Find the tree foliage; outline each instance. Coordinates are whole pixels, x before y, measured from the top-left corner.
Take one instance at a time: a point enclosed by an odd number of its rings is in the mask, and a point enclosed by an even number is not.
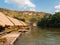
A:
[[[45,17],[43,18],[42,19],[38,21],[38,26],[49,27],[60,27],[60,12],[58,12],[52,15],[50,15],[47,19],[47,16],[43,16]]]

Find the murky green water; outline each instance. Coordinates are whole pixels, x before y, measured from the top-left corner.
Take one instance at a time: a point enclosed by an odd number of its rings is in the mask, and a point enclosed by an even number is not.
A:
[[[32,29],[31,32],[23,34],[15,43],[15,45],[60,45],[60,29],[52,28],[47,28],[49,29],[45,28],[46,29],[38,28],[40,29],[36,28],[38,29]]]

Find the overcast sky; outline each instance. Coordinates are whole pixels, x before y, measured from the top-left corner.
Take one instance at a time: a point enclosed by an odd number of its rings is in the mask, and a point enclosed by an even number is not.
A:
[[[0,8],[5,8],[13,10],[16,10],[25,11],[23,10],[28,11],[39,11],[51,13],[58,12],[60,12],[60,0],[0,0]]]

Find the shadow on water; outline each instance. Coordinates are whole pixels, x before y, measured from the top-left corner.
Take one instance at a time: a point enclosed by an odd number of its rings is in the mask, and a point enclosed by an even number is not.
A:
[[[28,33],[22,33],[24,34],[20,37],[19,38],[15,43],[15,45],[60,45],[60,29],[52,28],[34,28]]]

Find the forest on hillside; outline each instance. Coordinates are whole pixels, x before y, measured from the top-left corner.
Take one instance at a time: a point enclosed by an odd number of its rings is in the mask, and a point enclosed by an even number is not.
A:
[[[35,20],[36,19],[37,20],[43,18],[45,16],[49,16],[51,14],[44,12],[40,12],[28,11],[21,11],[11,10],[3,8],[0,8],[0,12],[2,12],[6,15],[17,19],[20,20],[27,22],[30,22],[33,18]]]
[[[57,12],[54,14],[48,16],[50,17],[44,16],[45,17],[41,19],[39,20],[38,21],[38,26],[41,27],[39,26],[44,27],[55,27],[56,29],[56,27],[60,28],[60,12]]]

